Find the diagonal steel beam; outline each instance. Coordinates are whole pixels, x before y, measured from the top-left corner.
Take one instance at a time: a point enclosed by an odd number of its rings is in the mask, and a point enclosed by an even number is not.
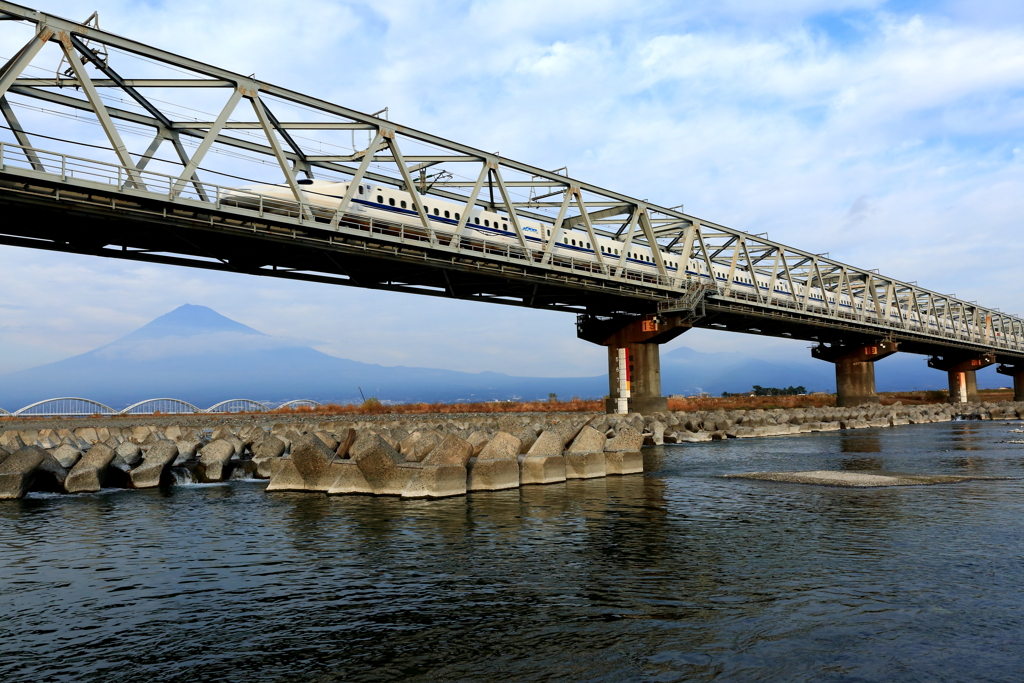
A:
[[[562,234],[565,215],[572,198],[572,192],[567,190],[564,195],[558,214],[545,243],[544,250],[544,254],[541,261],[546,264],[551,261],[554,247],[558,242]]]
[[[508,214],[519,243],[524,250],[527,249],[527,244],[517,216],[514,205],[502,178],[500,171],[499,165],[496,160],[491,170],[497,182],[500,194],[505,204],[505,209]]]
[[[599,247],[590,218],[589,210],[582,196],[580,189],[575,187],[571,189],[570,194],[575,196],[575,200],[581,216],[583,218],[586,230],[590,238],[593,250],[598,262],[599,267],[603,273],[605,271],[603,256]]]
[[[331,226],[337,226],[339,221],[340,215],[346,212],[359,187],[376,151],[384,141],[384,134],[378,129],[370,145],[367,149],[362,162],[350,181],[348,188],[337,208],[334,216],[331,222]]]
[[[139,159],[136,166],[140,171],[144,170],[155,155],[161,145],[167,139],[165,130],[158,130],[147,149]]]
[[[214,142],[218,140],[221,130],[246,91],[241,87],[236,87],[212,126],[203,137],[198,147],[193,153],[185,168],[179,177],[179,181],[175,187],[175,193],[179,192],[184,183],[191,179]],[[255,89],[247,91],[255,93]]]
[[[22,151],[26,156],[33,169],[40,172],[45,172],[45,168],[34,150],[28,137],[7,100],[5,96],[0,96],[0,110],[7,122],[19,144],[24,148]]]
[[[382,133],[388,146],[391,150],[408,192],[423,225],[428,231],[432,231],[428,216],[422,202],[421,196],[417,189],[401,153],[395,137],[395,131],[392,129],[382,129]]]
[[[664,262],[661,255],[661,250],[657,242],[653,231],[653,227],[650,222],[648,212],[648,207],[644,206],[640,216],[640,225],[646,237],[649,248],[655,260],[656,265],[660,275],[664,277],[668,275]]]
[[[92,50],[74,35],[70,34],[70,42],[79,52],[88,57],[91,62],[111,80],[136,101],[165,127],[169,129],[172,125],[171,121],[156,107],[144,97],[133,87],[129,85]]]
[[[261,100],[262,107],[270,123],[273,127],[282,137],[302,163],[304,172],[310,177],[312,175],[308,165],[306,155],[288,132],[283,126],[263,100]]]
[[[481,165],[481,170],[474,186],[467,200],[458,222],[456,233],[461,237],[469,220],[472,209],[476,204],[477,198],[482,188],[484,182],[489,172],[489,164],[485,159]]]
[[[190,159],[181,141],[179,135],[175,130],[170,133],[169,139],[183,166],[188,166]],[[211,201],[200,179],[197,171],[194,171],[191,177],[193,186],[200,198],[204,201]]]
[[[38,53],[45,44],[54,34],[53,30],[44,24],[38,24],[36,35],[11,58],[0,73],[0,96],[4,95],[18,77]]]
[[[141,176],[118,131],[105,107],[86,70],[73,44],[69,33],[62,31],[57,34],[61,47],[72,68],[82,85],[83,90],[103,128],[114,151],[133,184],[140,190],[146,189]]]
[[[295,199],[302,205],[306,205],[306,197],[297,182],[294,174],[282,147],[279,141],[258,93],[252,93],[249,97],[252,107],[262,125],[265,134]]]

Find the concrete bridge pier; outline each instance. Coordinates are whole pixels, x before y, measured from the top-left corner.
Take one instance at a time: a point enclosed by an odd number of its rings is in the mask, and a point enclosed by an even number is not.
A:
[[[998,373],[1013,377],[1014,393],[1014,401],[1024,401],[1024,365],[1013,365],[1001,364],[997,369]]]
[[[976,371],[995,363],[996,359],[994,354],[982,354],[977,356],[952,355],[948,356],[936,356],[928,359],[928,366],[948,373],[950,404],[979,402],[977,388]]]
[[[692,327],[680,316],[619,316],[596,316],[585,314],[578,317],[578,338],[607,347],[609,363],[609,394],[606,400],[606,412],[611,413],[621,412],[619,398],[625,398],[624,411],[645,414],[667,410],[667,398],[662,396],[659,345],[669,342]]]
[[[891,341],[879,341],[870,343],[821,345],[812,348],[812,357],[836,364],[837,407],[851,407],[866,404],[876,404],[880,402],[876,392],[874,365],[875,362],[896,353],[898,343]]]

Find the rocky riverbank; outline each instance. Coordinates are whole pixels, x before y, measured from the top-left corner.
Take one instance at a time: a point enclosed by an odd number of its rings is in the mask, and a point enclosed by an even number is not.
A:
[[[150,488],[177,482],[220,482],[232,478],[269,478],[268,491],[317,491],[332,494],[395,495],[409,498],[442,497],[584,478],[642,472],[642,445],[694,443],[733,438],[769,437],[814,432],[948,421],[955,419],[1024,419],[1024,403],[1003,402],[960,405],[878,406],[656,413],[651,415],[555,414],[453,415],[403,417],[382,416],[349,420],[271,422],[276,416],[220,416],[215,421],[165,416],[134,425],[94,419],[76,428],[19,424],[0,433],[0,498],[19,498],[31,491],[78,493],[110,488]]]

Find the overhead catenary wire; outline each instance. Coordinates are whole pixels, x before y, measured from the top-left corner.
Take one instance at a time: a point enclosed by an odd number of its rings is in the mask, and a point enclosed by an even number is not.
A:
[[[150,63],[195,78],[197,73],[169,65],[112,47],[111,51],[124,57]],[[275,107],[281,106],[324,115],[322,111],[301,103],[285,100],[267,95],[266,100],[275,102]],[[209,117],[215,116],[209,112],[149,96],[148,100],[170,106],[168,113],[177,113],[183,110],[203,114]],[[248,156],[233,150],[225,150],[221,148],[212,148],[213,153],[272,166],[276,164],[268,160]],[[134,100],[126,99],[105,93],[100,93],[100,97],[106,102],[113,102],[140,111],[144,109]],[[323,151],[324,146],[347,150],[348,147],[301,135],[293,135],[293,137],[316,145]],[[529,203],[529,193],[518,188],[508,188],[509,196],[525,203]],[[45,109],[31,107],[36,110],[70,118],[80,121],[98,124],[86,118]],[[371,164],[371,168],[389,177],[394,177],[394,171],[381,164]],[[417,144],[425,148],[445,152],[444,148],[431,142],[416,140]],[[262,138],[261,134],[251,131],[234,129],[234,133],[243,137]],[[472,176],[448,170],[452,177],[466,181],[473,180]],[[143,134],[139,128],[121,123],[118,128],[139,134]],[[535,211],[547,214],[553,214],[555,209],[547,207],[534,207]],[[187,136],[181,141],[191,147],[198,145]],[[28,65],[30,69],[50,73],[35,65]],[[320,173],[338,173],[319,166]],[[394,181],[401,183],[401,179],[395,176]],[[235,118],[229,118],[233,122],[242,122]],[[224,176],[231,177],[229,173]]]

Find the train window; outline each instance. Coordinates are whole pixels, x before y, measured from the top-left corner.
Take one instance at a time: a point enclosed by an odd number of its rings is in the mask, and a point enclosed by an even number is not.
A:
[[[454,215],[455,220],[461,220],[460,215],[457,211]]]
[[[395,199],[393,198],[389,198],[389,205],[391,206],[395,206]]]
[[[401,208],[405,209],[406,207],[407,209],[407,204],[405,200],[402,200],[400,203]]]
[[[444,217],[446,218],[450,218],[450,214],[449,211],[446,210],[444,213]]]
[[[502,223],[502,229],[506,231],[509,229],[507,224]]]
[[[487,219],[484,220],[484,225],[485,227],[489,227],[490,225],[489,220]]]
[[[477,225],[481,224],[480,223],[480,221],[479,217],[474,217],[474,220]]]
[[[382,204],[384,200],[383,197],[384,196],[378,195],[377,199],[377,203],[381,203]]]
[[[434,208],[433,212],[435,216],[439,216],[439,210],[438,208]]]
[[[588,249],[591,248],[591,244],[588,242],[587,241],[586,246]]]
[[[574,247],[576,244],[576,243],[575,239],[572,239],[571,242]]]
[[[619,250],[617,249],[614,250],[615,255],[619,255]]]
[[[547,230],[547,236],[551,237],[551,231],[549,230]]]
[[[360,185],[358,188],[358,192],[359,194],[363,194],[363,186]]]

